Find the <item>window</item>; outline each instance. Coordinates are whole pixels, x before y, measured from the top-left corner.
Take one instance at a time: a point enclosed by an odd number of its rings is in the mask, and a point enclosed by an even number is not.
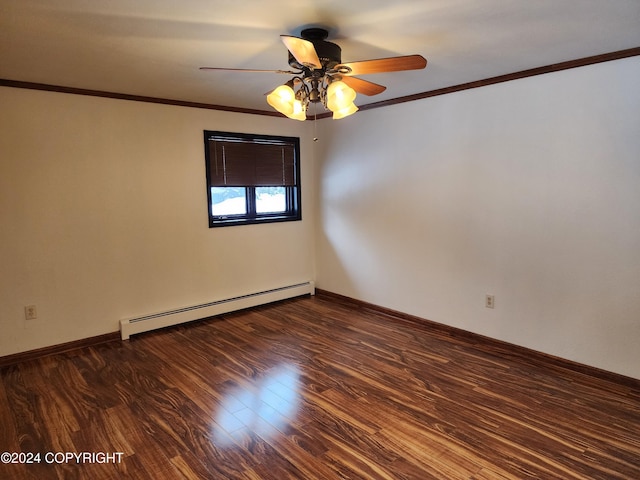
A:
[[[300,220],[301,216],[299,179],[300,173],[299,161],[300,155],[299,138],[208,131],[204,131],[209,225],[211,227]]]

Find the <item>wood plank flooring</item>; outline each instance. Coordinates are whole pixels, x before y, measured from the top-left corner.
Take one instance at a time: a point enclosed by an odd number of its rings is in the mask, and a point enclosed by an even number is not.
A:
[[[305,297],[135,337],[127,342],[112,342],[0,368],[0,452],[40,453],[40,463],[0,463],[0,478],[15,479],[427,479],[640,479],[640,391],[633,387],[572,371],[529,364],[478,347],[472,342],[318,297]],[[67,460],[66,452],[81,455]]]

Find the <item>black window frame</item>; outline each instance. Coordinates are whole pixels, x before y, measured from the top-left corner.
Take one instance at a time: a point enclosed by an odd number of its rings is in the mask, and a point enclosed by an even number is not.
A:
[[[258,134],[228,132],[204,130],[204,142],[207,188],[207,208],[210,228],[267,223],[298,221],[302,220],[300,176],[300,142],[299,137],[293,137]],[[222,215],[214,215],[212,211],[212,198],[211,187],[220,185],[212,185],[211,149],[209,145],[211,141],[250,143],[256,148],[263,144],[268,145],[286,145],[293,148],[293,158],[294,184],[285,186],[286,211],[282,212],[257,213],[256,208],[256,188],[269,185],[235,185],[245,189],[246,214]]]

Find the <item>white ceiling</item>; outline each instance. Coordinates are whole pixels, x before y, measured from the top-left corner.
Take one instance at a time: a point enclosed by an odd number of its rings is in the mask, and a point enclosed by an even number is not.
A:
[[[237,73],[201,71],[200,66],[267,69],[289,69],[286,50],[278,35],[285,34],[299,35],[303,26],[326,26],[330,31],[329,40],[341,45],[343,62],[421,53],[430,62],[425,70],[371,75],[363,78],[388,86],[384,93],[374,97],[359,95],[356,104],[362,105],[566,61],[640,46],[640,0],[236,0],[0,0],[0,79],[13,80],[270,111],[263,95],[289,78],[273,73]]]

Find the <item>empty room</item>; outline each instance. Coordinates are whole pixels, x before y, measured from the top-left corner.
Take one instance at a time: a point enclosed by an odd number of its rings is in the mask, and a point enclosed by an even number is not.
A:
[[[0,0],[0,479],[640,479],[640,50],[640,3],[636,0],[450,1],[167,1]]]

